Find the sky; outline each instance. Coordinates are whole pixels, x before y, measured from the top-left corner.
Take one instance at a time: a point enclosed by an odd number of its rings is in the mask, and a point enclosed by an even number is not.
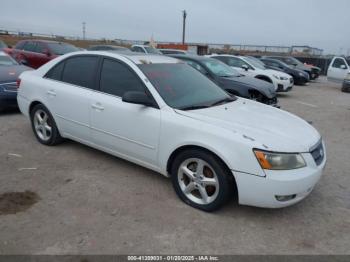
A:
[[[150,40],[151,36],[157,41],[182,41],[182,10],[186,10],[188,14],[187,18],[186,41],[190,42],[236,44],[269,45],[307,45],[324,49],[324,53],[342,54],[350,55],[350,36],[349,32],[350,18],[350,0],[202,0],[76,0],[2,0],[0,12],[0,29],[5,29],[61,35],[82,36],[82,22],[86,22],[86,36],[90,38],[98,38],[140,40]]]

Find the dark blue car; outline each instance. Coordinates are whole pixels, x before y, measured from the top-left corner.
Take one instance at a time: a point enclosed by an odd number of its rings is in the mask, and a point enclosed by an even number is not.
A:
[[[5,53],[0,51],[0,112],[4,109],[17,107],[17,87],[16,82],[20,74],[25,71],[31,70],[29,67],[19,64],[13,59]]]

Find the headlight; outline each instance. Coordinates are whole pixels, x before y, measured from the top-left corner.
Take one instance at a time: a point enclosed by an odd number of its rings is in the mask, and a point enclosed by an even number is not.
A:
[[[273,76],[277,79],[280,80],[288,80],[288,78],[287,77],[279,76],[274,74]]]
[[[254,153],[258,161],[263,169],[276,170],[288,170],[300,168],[305,167],[306,165],[305,161],[301,155],[302,154],[284,153],[275,153],[258,150],[254,150]]]
[[[301,72],[299,72],[299,76],[303,77],[305,75]]]
[[[288,80],[288,78],[286,77],[281,76],[280,79],[281,80]]]

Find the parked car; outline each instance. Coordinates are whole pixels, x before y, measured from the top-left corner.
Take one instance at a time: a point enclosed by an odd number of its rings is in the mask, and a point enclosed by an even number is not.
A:
[[[297,59],[291,56],[266,56],[262,58],[270,58],[279,60],[289,65],[295,67],[293,68],[298,69],[306,72],[309,74],[309,78],[312,80],[314,80],[318,78],[320,74],[321,70],[319,67],[311,66],[312,65],[307,66]]]
[[[157,54],[161,55],[163,53],[157,49],[147,45],[132,45],[131,50],[131,51],[136,52],[148,54]]]
[[[217,59],[234,68],[244,75],[253,77],[273,84],[276,92],[287,92],[291,90],[294,84],[293,78],[289,75],[279,71],[268,69],[264,66],[262,62],[258,62],[250,57],[246,57],[229,55],[211,55],[210,57]]]
[[[165,55],[178,54],[182,54],[186,55],[187,53],[186,51],[177,49],[158,49],[161,53]]]
[[[194,207],[207,211],[212,211],[223,205],[229,198],[232,192],[237,192],[239,204],[272,208],[285,207],[296,203],[308,196],[320,178],[326,162],[325,146],[320,135],[314,127],[291,113],[242,98],[232,97],[202,74],[185,63],[179,63],[179,60],[164,56],[131,54],[123,55],[111,52],[78,52],[56,58],[34,72],[24,72],[20,77],[18,101],[21,112],[31,120],[33,131],[39,142],[45,145],[55,145],[67,138],[83,143],[153,170],[171,178],[175,191],[184,202]]]
[[[0,111],[4,110],[4,109],[17,107],[17,84],[16,82],[20,74],[25,71],[29,70],[31,69],[23,65],[18,64],[15,60],[5,53],[0,50]]]
[[[350,67],[347,61],[344,57],[334,57],[329,65],[327,72],[327,79],[331,81],[339,82],[343,82],[350,72]]]
[[[303,85],[310,81],[309,74],[304,71],[297,69],[293,68],[280,60],[268,58],[261,58],[260,60],[264,63],[267,68],[280,71],[290,75],[293,77],[294,81],[295,84],[302,85]]]
[[[110,45],[92,45],[94,46],[90,46],[87,50],[92,51],[128,51],[131,50],[127,48],[122,46]]]
[[[79,51],[79,49],[73,45],[61,42],[50,41],[44,40],[22,40],[17,43],[12,49],[5,49],[3,50],[13,57],[17,61],[22,64],[26,65],[35,69],[38,68],[49,61],[61,55],[72,52]]]
[[[350,91],[350,74],[349,72],[343,82],[342,91],[345,92],[349,93]]]
[[[1,39],[0,41],[0,51],[1,51],[6,48],[8,48],[7,44],[3,41]]]
[[[264,81],[241,75],[240,73],[221,62],[215,59],[202,56],[188,55],[170,55],[170,56],[184,61],[206,76],[216,84],[226,91],[231,94],[250,99],[266,104],[274,106],[278,106],[277,96],[273,85]]]

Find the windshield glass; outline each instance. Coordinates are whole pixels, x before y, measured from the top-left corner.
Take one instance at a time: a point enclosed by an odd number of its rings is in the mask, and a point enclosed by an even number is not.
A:
[[[207,60],[203,60],[203,62],[208,69],[214,74],[218,76],[223,77],[240,76],[240,73],[234,69],[224,63],[219,61],[215,59],[205,59]]]
[[[148,53],[153,54],[162,54],[160,51],[152,47],[144,47]]]
[[[167,105],[176,109],[195,109],[195,107],[207,107],[211,106],[219,101],[233,99],[226,92],[216,85],[205,76],[190,66],[184,63],[176,63],[172,64],[143,64],[138,66],[148,78],[165,102]]]
[[[2,41],[0,41],[0,48],[5,48],[8,46]]]
[[[57,55],[61,55],[72,52],[78,51],[80,50],[76,47],[72,45],[64,43],[49,43],[47,44],[51,52],[52,52]]]
[[[304,64],[295,58],[293,57],[286,57],[284,61],[289,64],[292,65],[296,65],[294,64],[298,65],[302,65]]]
[[[256,58],[252,57],[245,57],[246,60],[255,67],[259,69],[265,70],[266,68],[264,64],[262,63],[264,62],[262,62]]]
[[[8,56],[6,56],[0,55],[0,66],[5,66],[3,65],[7,66],[14,65],[18,65],[18,64],[15,60]]]

